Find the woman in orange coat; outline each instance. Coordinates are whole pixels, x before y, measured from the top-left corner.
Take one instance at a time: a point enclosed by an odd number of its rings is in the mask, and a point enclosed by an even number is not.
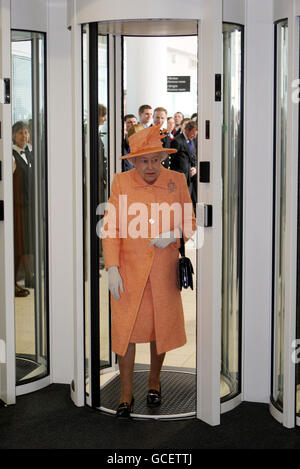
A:
[[[117,417],[128,417],[133,407],[133,373],[135,353],[135,344],[150,342],[151,362],[148,384],[147,404],[150,408],[159,405],[161,401],[160,374],[166,351],[185,345],[186,341],[183,311],[180,290],[177,284],[177,265],[181,234],[185,241],[191,236],[196,226],[192,203],[184,175],[164,168],[161,164],[167,153],[173,153],[177,150],[162,147],[161,138],[158,126],[153,126],[132,135],[130,139],[131,153],[121,158],[131,158],[135,168],[122,174],[116,174],[113,181],[102,230],[102,241],[111,297],[112,325],[112,347],[118,358],[122,387],[120,403],[117,412]]]

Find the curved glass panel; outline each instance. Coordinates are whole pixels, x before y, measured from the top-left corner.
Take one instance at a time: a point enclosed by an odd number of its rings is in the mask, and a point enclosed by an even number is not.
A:
[[[107,117],[108,113],[108,87],[109,42],[108,35],[99,34],[97,23],[82,26],[82,68],[83,90],[83,201],[84,243],[84,275],[85,317],[85,357],[86,393],[91,396],[92,404],[97,407],[100,403],[100,370],[111,366],[110,327],[110,316],[107,273],[104,268],[104,263],[101,239],[97,234],[98,224],[98,215],[103,215],[105,205],[108,199],[109,183],[109,153]]]
[[[109,193],[109,177],[108,156],[109,152],[108,131],[108,124],[107,119],[109,110],[108,107],[108,83],[109,63],[108,59],[109,55],[108,51],[109,43],[108,45],[109,36],[98,34],[98,130],[99,134],[98,151],[98,182],[97,186],[98,194],[98,204],[104,204],[107,202]],[[107,272],[104,268],[104,262],[102,246],[102,242],[99,238],[100,251],[99,264],[99,289],[100,293],[99,297],[100,327],[99,331],[100,339],[100,368],[110,366],[111,362],[110,335],[110,310],[109,301],[108,278]]]
[[[47,375],[49,369],[48,346],[48,275],[47,204],[47,173],[46,134],[45,43],[45,35],[41,33],[13,30],[12,35],[12,132],[14,216],[15,304],[16,346],[16,383],[20,385]]]
[[[90,215],[87,209],[89,205],[89,193],[88,189],[89,185],[89,162],[88,157],[89,147],[88,142],[89,138],[88,117],[88,67],[87,63],[88,47],[88,29],[87,25],[82,25],[82,87],[83,91],[82,98],[82,132],[83,138],[82,142],[83,158],[82,175],[83,173],[83,225],[84,229],[83,234],[84,271],[83,273],[84,281],[84,300],[85,322],[85,374],[87,382],[87,395],[89,392],[89,380],[91,363],[90,362],[90,319],[87,313],[90,309],[90,273],[89,258],[90,246],[89,242],[90,234]]]
[[[283,361],[284,319],[285,279],[284,273],[285,255],[286,204],[286,161],[287,139],[287,102],[288,98],[287,83],[287,78],[288,68],[287,64],[288,56],[288,24],[287,20],[279,21],[275,26],[275,61],[276,65],[275,74],[275,88],[276,92],[275,103],[275,142],[274,165],[274,172],[273,231],[274,235],[273,248],[273,358],[272,381],[272,400],[279,409],[283,411],[283,378],[284,374]]]
[[[240,392],[240,347],[242,283],[242,245],[243,223],[242,211],[243,199],[242,185],[243,181],[243,118],[242,113],[243,91],[243,77],[242,73],[243,61],[242,55],[243,51],[243,27],[232,24],[223,24],[223,64],[224,70],[223,97],[223,140],[222,144],[223,170],[223,245],[222,280],[222,348],[221,371],[221,400],[227,400]]]

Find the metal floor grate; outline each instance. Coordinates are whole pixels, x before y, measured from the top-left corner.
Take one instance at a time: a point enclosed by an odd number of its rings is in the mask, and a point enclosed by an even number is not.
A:
[[[39,367],[39,364],[35,362],[35,361],[28,358],[22,357],[16,357],[16,381],[17,383],[21,380],[23,379],[37,368]]]
[[[148,387],[148,370],[139,370],[134,372],[134,396],[135,400],[134,407],[133,418],[151,419],[169,419],[190,418],[195,416],[196,396],[196,377],[195,373],[178,371],[164,370],[161,373],[161,384],[162,402],[159,407],[152,409],[148,408],[146,404],[146,398]],[[100,409],[107,412],[114,414],[118,406],[121,392],[121,383],[120,376],[118,375],[102,387],[100,396],[101,402]]]

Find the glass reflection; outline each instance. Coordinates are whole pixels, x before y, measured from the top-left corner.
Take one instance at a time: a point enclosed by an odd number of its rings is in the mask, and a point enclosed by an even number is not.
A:
[[[98,35],[98,133],[99,137],[98,144],[98,166],[99,170],[98,185],[98,204],[106,203],[108,199],[109,193],[108,153],[108,133],[107,126],[108,104],[108,36]],[[110,312],[109,303],[108,282],[107,273],[104,268],[104,260],[101,240],[99,240],[100,249],[99,266],[99,290],[100,336],[100,367],[110,366]]]
[[[241,26],[223,24],[223,51],[224,75],[223,92],[224,96],[223,111],[223,140],[222,144],[223,160],[223,249],[222,278],[222,350],[221,373],[221,398],[225,400],[232,397],[240,391],[240,345],[241,315],[242,277],[242,204],[243,158],[242,107],[242,92],[243,88],[242,75],[242,45],[243,31]]]
[[[285,20],[276,24],[275,28],[276,38],[275,42],[276,66],[275,77],[276,89],[275,116],[275,127],[276,133],[275,142],[274,193],[275,197],[274,204],[274,245],[273,268],[274,275],[273,300],[273,341],[274,345],[273,356],[273,374],[272,399],[279,409],[283,410],[283,381],[284,371],[283,367],[284,313],[285,287],[284,265],[285,263],[285,240],[286,218],[286,161],[287,139],[287,102],[288,98],[287,85],[287,79],[288,69],[287,65],[288,55],[288,22]]]
[[[47,198],[46,175],[45,102],[45,34],[21,31],[12,31],[12,140],[14,216],[15,288],[16,357],[16,384],[23,384],[48,374],[48,278],[47,253]]]
[[[109,367],[111,363],[110,346],[110,313],[107,274],[105,270],[101,239],[97,235],[97,224],[99,220],[97,214],[101,215],[98,207],[108,201],[109,183],[107,114],[108,116],[108,37],[99,34],[92,29],[90,25],[82,25],[82,66],[83,88],[83,204],[84,230],[84,290],[85,312],[85,357],[86,393],[90,396],[90,385],[93,380],[94,373],[98,373],[103,368]],[[94,395],[98,385],[94,381]],[[93,50],[94,38],[97,51]],[[95,55],[91,58],[91,47]],[[93,127],[96,123],[96,137]],[[92,80],[92,75],[96,77],[96,81]],[[99,356],[99,363],[95,358]]]

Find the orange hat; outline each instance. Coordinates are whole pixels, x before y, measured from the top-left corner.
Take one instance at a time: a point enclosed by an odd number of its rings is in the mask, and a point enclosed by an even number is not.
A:
[[[166,135],[160,135],[160,126],[151,126],[135,133],[129,137],[129,145],[131,150],[129,154],[121,156],[120,159],[125,159],[156,152],[172,153],[176,153],[178,151],[176,149],[164,148],[161,141]]]

